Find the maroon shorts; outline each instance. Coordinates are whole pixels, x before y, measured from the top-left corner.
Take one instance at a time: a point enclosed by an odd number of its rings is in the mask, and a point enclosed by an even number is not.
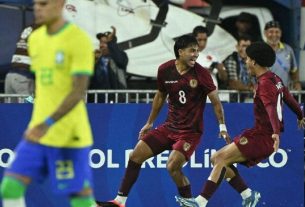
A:
[[[195,150],[200,141],[201,134],[200,133],[188,132],[180,132],[174,131],[170,129],[163,125],[161,125],[156,128],[150,131],[145,135],[141,138],[152,150],[154,154],[155,155],[159,154],[164,151],[167,150],[176,150],[182,153],[186,158],[188,161]]]
[[[241,152],[247,159],[248,160],[241,164],[243,164],[249,167],[254,166],[260,162],[261,161],[269,157],[273,152],[274,151],[273,146],[274,142],[272,138],[270,133],[262,133],[261,131],[253,129],[247,129],[240,135],[234,138],[234,143],[236,144],[238,148]]]

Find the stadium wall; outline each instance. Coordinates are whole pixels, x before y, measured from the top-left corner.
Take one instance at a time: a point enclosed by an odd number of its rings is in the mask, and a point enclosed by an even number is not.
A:
[[[89,159],[89,163],[93,170],[95,182],[95,195],[98,200],[109,200],[115,196],[126,166],[129,154],[137,141],[138,132],[146,121],[151,106],[146,104],[112,105],[88,104],[89,114],[95,140]],[[247,182],[252,188],[261,192],[263,201],[258,206],[275,207],[281,206],[290,207],[304,206],[303,143],[303,131],[297,129],[296,117],[287,107],[284,110],[285,130],[281,138],[281,146],[280,151],[252,169],[248,169],[243,166],[237,166]],[[166,161],[170,152],[165,152],[155,158],[150,160],[145,164],[138,180],[131,192],[127,205],[131,207],[169,207],[178,206],[173,197],[178,193],[166,170]],[[193,187],[193,192],[196,196],[200,192],[203,183],[211,170],[209,159],[212,153],[224,145],[224,141],[218,138],[218,126],[214,115],[212,106],[208,104],[204,115],[205,131],[200,145],[190,161],[184,168],[185,174],[189,177]],[[8,158],[13,158],[14,154],[13,149],[21,138],[31,114],[32,104],[1,104],[0,109],[0,177],[2,177],[3,171],[8,165]],[[232,137],[237,135],[244,129],[253,126],[253,104],[224,104],[228,130]],[[28,207],[35,207],[40,206],[49,207],[53,206],[60,207],[70,206],[65,198],[52,195],[48,188],[48,181],[40,185],[35,184],[30,186],[27,195]],[[218,207],[232,207],[241,206],[241,197],[224,182],[210,202],[209,206]],[[167,111],[164,107],[155,125],[164,121]]]

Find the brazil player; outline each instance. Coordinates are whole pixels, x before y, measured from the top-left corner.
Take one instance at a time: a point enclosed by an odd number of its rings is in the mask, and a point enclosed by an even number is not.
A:
[[[167,163],[167,169],[169,173],[176,185],[179,193],[182,197],[192,199],[191,188],[188,178],[183,174],[182,169],[183,165],[188,161],[200,141],[203,130],[203,114],[207,97],[211,100],[218,121],[220,125],[220,134],[226,137],[227,142],[230,140],[226,130],[223,109],[215,86],[208,70],[199,65],[196,61],[198,57],[198,44],[196,39],[192,36],[184,35],[177,39],[174,46],[174,50],[176,58],[161,65],[158,70],[157,82],[158,90],[154,98],[151,112],[146,123],[140,131],[139,136],[140,140],[135,147],[130,157],[117,197],[112,202],[98,202],[99,206],[108,206],[113,202],[115,206],[124,207],[126,202],[127,197],[140,172],[142,163],[149,158],[159,154],[166,150],[172,150]],[[159,113],[168,96],[168,115],[165,123],[152,130],[153,124]]]
[[[10,167],[6,171],[1,184],[1,196],[3,200],[3,207],[26,207],[24,197],[27,186],[33,181],[41,181],[49,175],[51,182],[51,187],[55,192],[69,196],[71,207],[88,207],[95,206],[91,184],[91,172],[88,162],[88,154],[93,141],[85,104],[83,100],[93,68],[94,59],[93,54],[93,47],[90,39],[85,32],[73,24],[66,22],[61,14],[65,0],[34,0],[34,13],[36,23],[43,25],[32,33],[29,39],[29,52],[31,59],[31,69],[35,74],[36,78],[35,101],[31,120],[24,135],[25,139],[20,142],[16,149],[16,156]]]
[[[213,155],[211,159],[214,167],[199,196],[193,201],[177,196],[177,200],[182,206],[197,207],[205,207],[209,199],[214,193],[224,178],[229,181],[229,184],[240,193],[243,199],[242,204],[243,207],[255,207],[259,201],[260,197],[260,193],[252,190],[247,186],[233,164],[240,163],[250,167],[255,165],[264,159],[270,156],[273,152],[278,150],[280,139],[280,132],[283,131],[283,121],[282,110],[283,102],[285,102],[297,116],[299,128],[305,128],[305,120],[304,115],[299,105],[284,85],[281,79],[267,68],[274,64],[275,58],[275,53],[271,47],[267,44],[262,42],[252,43],[246,50],[247,56],[246,62],[250,75],[257,77],[257,84],[255,88],[254,101],[254,107],[255,123],[253,128],[246,130],[236,137],[233,143],[222,148]]]

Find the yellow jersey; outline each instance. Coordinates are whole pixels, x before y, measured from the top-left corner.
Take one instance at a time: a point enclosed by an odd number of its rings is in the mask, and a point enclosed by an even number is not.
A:
[[[71,91],[73,86],[73,75],[92,75],[94,62],[93,45],[88,35],[82,30],[74,24],[67,23],[60,31],[54,34],[48,34],[46,26],[42,26],[33,32],[29,38],[29,53],[31,60],[31,69],[35,74],[35,98],[33,111],[31,120],[29,124],[29,128],[41,123],[55,111]],[[92,145],[92,134],[86,108],[84,101],[80,101],[72,110],[50,127],[47,133],[40,140],[40,144],[56,147],[78,148],[85,147]]]

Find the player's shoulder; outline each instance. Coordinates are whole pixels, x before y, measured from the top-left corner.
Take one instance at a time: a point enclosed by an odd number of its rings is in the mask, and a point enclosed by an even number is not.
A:
[[[160,72],[173,68],[171,67],[175,67],[175,60],[173,59],[171,60],[170,60],[160,65],[158,71]]]
[[[262,90],[269,92],[281,90],[284,86],[283,82],[282,82],[281,78],[274,73],[270,71],[267,72],[267,73],[262,76],[264,77],[259,78],[258,84],[261,91]]]
[[[196,62],[194,66],[194,70],[195,70],[197,74],[202,75],[210,75],[210,73],[207,68],[204,67]]]
[[[28,38],[28,43],[29,48],[34,47],[34,45],[39,45],[39,42],[43,42],[45,40],[43,40],[46,35],[46,26],[43,25],[32,31]]]
[[[37,29],[33,30],[30,36],[30,38],[34,39],[32,38],[38,38],[42,35],[46,33],[46,26],[43,25],[43,26],[38,27]]]
[[[73,23],[68,23],[68,28],[70,37],[71,36],[73,36],[73,38],[71,37],[73,39],[77,39],[81,38],[83,39],[87,39],[89,40],[90,38],[87,32],[75,24]]]

